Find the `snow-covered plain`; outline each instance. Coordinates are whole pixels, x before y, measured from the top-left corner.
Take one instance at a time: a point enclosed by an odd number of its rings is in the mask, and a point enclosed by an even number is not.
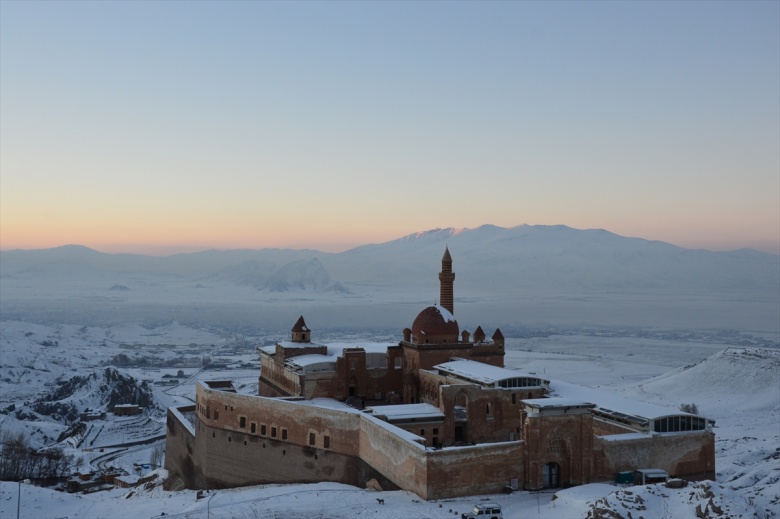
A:
[[[618,395],[673,408],[685,403],[695,403],[704,416],[716,420],[717,482],[696,483],[678,490],[655,485],[623,487],[606,482],[552,492],[503,494],[427,502],[408,492],[378,492],[332,483],[312,485],[273,485],[213,491],[198,500],[195,491],[165,492],[158,486],[132,490],[116,489],[87,495],[69,494],[13,482],[0,482],[0,517],[15,517],[18,503],[21,518],[149,518],[158,516],[185,518],[324,517],[457,517],[484,498],[501,504],[506,518],[610,517],[664,517],[669,518],[696,517],[697,508],[712,517],[780,517],[780,349],[777,334],[701,331],[568,329],[565,333],[547,330],[543,335],[507,338],[506,366],[556,379],[610,391]],[[192,402],[195,380],[225,378],[235,379],[240,392],[256,393],[258,372],[255,348],[287,337],[286,330],[250,337],[212,328],[198,329],[171,322],[151,328],[130,324],[102,328],[1,321],[0,330],[0,410],[12,404],[20,408],[68,377],[101,371],[121,353],[132,359],[146,357],[158,365],[173,360],[184,361],[185,367],[117,367],[118,371],[141,380],[174,380],[174,386],[153,386],[156,399],[162,407]],[[72,451],[82,457],[82,467],[114,465],[132,474],[150,473],[138,465],[148,464],[156,443],[130,447]],[[35,446],[49,445],[67,426],[50,420],[20,421],[12,413],[0,415],[0,431],[25,431]],[[375,342],[398,340],[391,332],[379,331],[345,338]],[[104,424],[106,445],[125,441],[109,417]],[[335,332],[314,337],[321,342],[345,339]],[[99,407],[100,402],[79,394],[81,406]],[[203,356],[222,367],[202,370]],[[181,368],[185,377],[173,379]]]

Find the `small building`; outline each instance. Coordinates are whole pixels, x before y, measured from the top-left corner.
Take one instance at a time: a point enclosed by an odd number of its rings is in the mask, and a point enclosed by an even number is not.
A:
[[[80,415],[80,420],[85,422],[86,421],[91,421],[98,420],[106,418],[106,412],[102,410],[94,410],[87,407]]]
[[[143,477],[136,475],[125,475],[114,478],[114,485],[120,488],[133,488],[144,484],[152,481],[157,478],[157,474],[151,474]]]
[[[641,485],[666,482],[669,478],[669,473],[660,469],[638,469],[634,471],[634,484]]]
[[[119,404],[114,406],[114,410],[113,411],[115,416],[134,416],[139,415],[143,413],[144,408],[138,405],[134,404]]]

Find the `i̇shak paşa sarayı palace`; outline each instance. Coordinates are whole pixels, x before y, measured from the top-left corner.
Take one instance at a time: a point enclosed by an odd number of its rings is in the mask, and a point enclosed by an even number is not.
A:
[[[258,395],[238,394],[230,380],[197,381],[195,405],[168,409],[165,465],[170,488],[210,489],[272,483],[340,482],[361,487],[410,490],[426,500],[518,489],[538,489],[614,480],[616,473],[651,467],[688,479],[715,479],[714,437],[711,420],[684,412],[620,398],[611,394],[504,367],[504,338],[499,329],[488,339],[480,326],[472,333],[460,330],[454,315],[452,258],[445,249],[440,278],[440,304],[422,310],[397,344],[355,343],[322,345],[313,341],[312,333],[301,316],[292,328],[290,340],[259,348],[261,364]]]

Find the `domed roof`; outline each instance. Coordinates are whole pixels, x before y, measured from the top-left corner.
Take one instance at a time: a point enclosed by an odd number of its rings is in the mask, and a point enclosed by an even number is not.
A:
[[[412,332],[413,336],[418,337],[422,335],[427,336],[457,336],[459,332],[459,327],[453,315],[445,308],[437,305],[428,307],[419,313],[414,322],[412,328]]]

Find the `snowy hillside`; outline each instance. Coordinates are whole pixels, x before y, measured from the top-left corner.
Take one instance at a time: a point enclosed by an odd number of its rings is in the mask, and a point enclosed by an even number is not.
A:
[[[772,510],[780,516],[780,350],[756,348],[729,348],[693,365],[683,367],[624,389],[624,394],[636,399],[673,406],[693,402],[703,416],[716,419],[716,466],[719,483],[738,492],[761,509]]]
[[[0,517],[15,517],[17,498],[21,498],[21,518],[86,517],[153,518],[165,511],[166,517],[188,518],[279,517],[375,517],[379,518],[456,517],[484,499],[499,503],[509,518],[629,517],[696,518],[698,509],[706,517],[780,518],[780,364],[780,349],[734,346],[750,339],[741,334],[599,333],[585,329],[581,334],[507,337],[507,365],[673,408],[685,403],[695,403],[703,416],[716,420],[716,482],[693,483],[681,490],[655,485],[623,487],[606,482],[552,492],[507,494],[426,502],[407,492],[381,493],[384,505],[377,503],[378,492],[336,484],[267,486],[215,491],[198,500],[194,491],[164,492],[159,486],[132,490],[114,490],[87,495],[58,493],[50,489],[0,482]],[[211,329],[195,329],[173,322],[149,328],[135,324],[110,327],[47,326],[21,322],[1,321],[0,328],[1,353],[0,410],[12,405],[26,409],[59,394],[61,387],[70,386],[57,401],[72,401],[91,408],[102,404],[101,387],[106,363],[117,359],[128,364],[115,370],[134,379],[174,380],[175,386],[153,386],[155,398],[166,405],[192,402],[195,380],[231,378],[244,394],[257,392],[257,374],[255,346],[286,336],[286,332],[246,337]],[[146,416],[99,419],[64,444],[88,466],[113,467],[132,473],[149,462],[155,443],[142,444],[164,435],[164,422]],[[0,430],[22,431],[37,445],[49,445],[68,427],[44,415],[35,421],[20,421],[11,413],[0,416]],[[172,378],[180,369],[147,365],[199,359],[204,355],[225,366],[221,371],[184,368],[184,378]],[[97,375],[80,388],[75,382],[93,371]]]

